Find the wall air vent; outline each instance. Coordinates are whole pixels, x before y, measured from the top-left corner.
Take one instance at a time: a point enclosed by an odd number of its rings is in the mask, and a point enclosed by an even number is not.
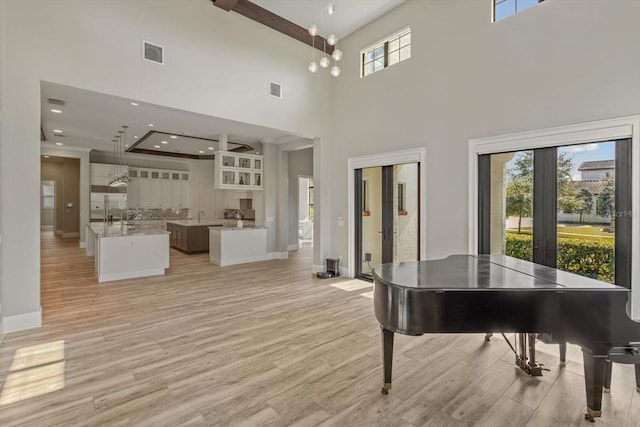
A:
[[[146,41],[143,41],[142,48],[142,56],[144,60],[164,65],[165,60],[164,51],[164,47],[160,45]]]
[[[269,94],[270,96],[282,99],[282,85],[278,83],[274,82],[269,82]]]
[[[48,103],[54,105],[60,106],[64,106],[65,105],[65,101],[63,100],[51,98],[48,98]]]

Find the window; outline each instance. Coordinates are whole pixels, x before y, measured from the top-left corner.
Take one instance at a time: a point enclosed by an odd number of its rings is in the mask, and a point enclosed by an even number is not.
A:
[[[43,209],[53,209],[55,206],[54,202],[55,200],[55,186],[54,181],[42,181],[41,195],[42,195],[41,205]]]
[[[545,0],[493,0],[493,23],[499,20],[512,15],[544,1]]]
[[[507,255],[619,285],[630,287],[631,247],[630,231],[631,227],[630,168],[631,139],[626,139],[546,147],[527,150],[480,155],[479,162],[483,163],[479,180],[485,200],[479,204],[485,209],[479,213],[488,219],[479,230],[486,240],[480,239],[479,252]]]
[[[405,201],[406,183],[398,183],[397,186],[397,209],[398,215],[407,215],[407,212],[405,208]]]
[[[407,28],[361,51],[361,78],[387,67],[410,58],[411,54],[411,28]]]

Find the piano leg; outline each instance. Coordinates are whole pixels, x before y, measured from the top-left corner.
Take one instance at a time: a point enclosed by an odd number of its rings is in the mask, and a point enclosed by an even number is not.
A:
[[[611,385],[612,371],[612,362],[608,360],[607,359],[605,366],[605,373],[603,385],[603,390],[606,394],[610,392]]]
[[[391,387],[392,370],[393,354],[394,332],[388,330],[381,326],[382,337],[383,353],[383,358],[384,380],[382,391],[382,394],[388,394],[389,390]]]
[[[639,393],[640,391],[640,364],[635,364],[635,371],[636,385],[636,389]]]
[[[561,343],[560,345],[559,343],[560,362],[561,367],[566,365],[566,358],[567,344],[565,343]]]
[[[602,394],[604,382],[605,372],[606,356],[596,356],[588,349],[582,348],[583,353],[584,369],[585,382],[587,402],[587,412],[585,415],[585,419],[593,421],[595,417],[601,417],[601,412]]]

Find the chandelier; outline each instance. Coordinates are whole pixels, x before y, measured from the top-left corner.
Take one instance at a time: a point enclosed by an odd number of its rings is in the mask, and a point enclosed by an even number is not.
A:
[[[338,40],[334,33],[329,34],[323,41],[323,55],[318,64],[315,59],[315,38],[319,33],[319,27],[314,23],[309,27],[308,31],[312,38],[312,61],[309,65],[308,68],[310,72],[314,73],[318,71],[319,67],[324,68],[328,68],[331,63],[330,59],[326,56],[325,49],[326,47],[325,42],[335,47],[331,56],[334,61],[334,65],[331,67],[330,72],[332,76],[337,77],[340,75],[341,69],[336,63],[342,59],[343,54],[341,50],[337,48]],[[329,2],[323,11],[332,17],[335,14],[336,10],[334,2]],[[314,21],[315,19],[315,7],[314,9]]]
[[[111,175],[109,186],[114,187],[119,187],[126,186],[131,180],[128,175],[128,169],[126,165],[125,153],[126,141],[126,131],[128,127],[127,125],[122,125],[123,130],[119,130],[117,135],[113,139],[114,154],[115,164],[112,166]]]

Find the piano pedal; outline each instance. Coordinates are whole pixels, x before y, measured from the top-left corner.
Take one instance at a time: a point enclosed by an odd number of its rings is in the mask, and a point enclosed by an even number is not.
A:
[[[587,420],[592,423],[595,423],[595,418],[588,413],[585,413],[584,417],[586,421]]]

